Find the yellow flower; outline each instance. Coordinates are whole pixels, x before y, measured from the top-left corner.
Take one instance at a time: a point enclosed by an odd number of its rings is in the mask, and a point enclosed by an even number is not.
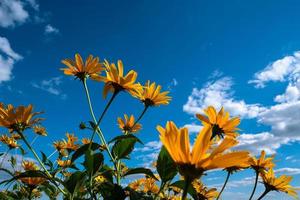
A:
[[[92,141],[91,140],[87,138],[84,138],[81,140],[82,144],[88,144]]]
[[[143,92],[137,95],[137,99],[138,98],[143,102],[145,106],[153,106],[166,105],[170,103],[171,97],[166,95],[170,92],[168,91],[161,92],[161,86],[156,84],[155,82],[151,83],[149,82],[151,81],[147,81],[144,87]]]
[[[262,152],[261,150],[261,155],[258,160],[256,157],[251,157],[249,161],[250,165],[255,171],[259,172],[263,170],[269,169],[274,167],[276,165],[273,162],[274,156],[266,158],[266,154],[264,150]]]
[[[12,137],[10,137],[6,135],[1,135],[0,137],[0,141],[8,146],[10,150],[11,149],[17,148],[20,146],[16,143],[18,142]]]
[[[141,179],[137,179],[137,180],[132,181],[134,182],[129,183],[128,187],[129,187],[134,190],[137,191],[139,188],[140,190],[140,188],[142,184],[142,180]]]
[[[23,169],[26,171],[34,170],[38,170],[39,168],[34,162],[30,161],[23,161],[22,164]]]
[[[34,187],[41,184],[45,182],[46,180],[45,178],[37,177],[24,177],[19,179],[24,183],[33,187]],[[22,164],[22,166],[25,171],[38,170],[39,170],[39,168],[34,162],[30,161],[23,161]],[[18,171],[17,174],[18,176]]]
[[[238,135],[236,132],[238,130],[237,126],[240,124],[240,120],[238,117],[230,118],[229,112],[224,112],[223,106],[217,114],[216,110],[213,106],[209,106],[208,108],[204,110],[204,111],[207,116],[202,115],[200,114],[196,114],[196,116],[201,122],[202,120],[203,125],[208,125],[212,126],[212,138],[216,137],[223,138],[223,135],[234,137]]]
[[[226,168],[225,169],[226,171],[232,174],[233,173],[238,171],[243,170],[249,167],[250,167],[250,157],[249,160],[248,160],[243,163],[239,163],[236,165]]]
[[[75,134],[72,134],[66,133],[67,138],[67,142],[66,140],[63,140],[63,149],[72,150],[77,150],[79,146],[80,145],[74,143],[77,142],[78,138],[73,135]]]
[[[225,153],[223,152],[234,146],[238,143],[235,139],[230,137],[226,137],[216,148],[210,149],[212,143],[211,143],[210,139],[212,135],[212,127],[206,125],[198,135],[194,144],[192,151],[190,151],[189,134],[187,128],[182,128],[178,129],[174,123],[175,122],[167,122],[166,129],[158,125],[157,129],[160,133],[160,139],[174,161],[179,166],[179,170],[180,174],[189,179],[192,180],[201,176],[204,171],[213,169],[230,167],[235,165],[238,163],[243,163],[249,159],[249,152],[244,151],[238,152]]]
[[[267,191],[280,191],[286,193],[291,196],[295,198],[299,198],[298,197],[296,190],[300,190],[300,188],[296,188],[291,186],[290,183],[292,181],[292,177],[290,176],[283,175],[276,178],[274,174],[274,172],[272,168],[271,167],[269,171],[264,171],[261,175],[262,178]]]
[[[106,76],[101,76],[101,82],[102,80],[105,84],[103,92],[104,99],[106,97],[108,92],[116,93],[124,90],[128,92],[132,95],[134,96],[138,95],[141,91],[142,87],[139,83],[135,83],[135,82],[137,78],[137,74],[133,69],[124,76],[123,71],[123,64],[121,60],[118,61],[117,66],[113,63],[109,63],[109,62],[105,60],[104,64],[106,68]]]
[[[106,182],[107,180],[103,175],[99,175],[95,177],[95,182],[99,184],[100,182],[100,184]]]
[[[197,194],[198,199],[208,200],[212,200],[216,198],[217,198],[218,194],[218,192],[216,188],[213,188],[209,189],[203,185],[204,184],[197,180],[196,180],[192,182],[192,185],[195,190]]]
[[[138,132],[141,128],[141,124],[137,123],[135,125],[135,119],[133,115],[132,114],[129,118],[127,114],[124,114],[124,121],[123,119],[119,117],[117,120],[119,125],[119,128],[125,133],[133,133]]]
[[[91,54],[89,56],[84,63],[83,59],[78,53],[76,54],[75,55],[75,60],[69,59],[65,59],[61,62],[67,66],[67,68],[63,68],[60,70],[64,70],[64,74],[74,76],[82,81],[86,78],[90,78],[94,80],[100,80],[100,74],[104,69],[102,65],[99,61],[99,58],[97,57],[94,58]]]
[[[157,193],[159,192],[159,188],[157,184],[156,185],[156,180],[152,178],[145,178],[144,180],[143,178],[143,183],[144,189],[143,187],[143,192],[147,193],[149,192],[153,193]]]
[[[61,167],[67,167],[71,165],[71,160],[62,160],[58,159],[57,162],[57,164]]]
[[[47,136],[47,132],[45,128],[46,127],[44,127],[37,125],[38,126],[34,126],[33,129],[36,134],[43,136]]]
[[[32,104],[26,107],[24,106],[20,106],[15,108],[10,104],[5,108],[1,103],[0,106],[0,126],[8,128],[11,132],[16,131],[22,131],[32,126],[42,120],[41,118],[33,118],[37,115],[41,113],[37,112],[32,112],[33,110]]]

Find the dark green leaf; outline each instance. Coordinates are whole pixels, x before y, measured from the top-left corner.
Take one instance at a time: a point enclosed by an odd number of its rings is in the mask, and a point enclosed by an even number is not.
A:
[[[83,145],[74,152],[72,156],[71,161],[73,162],[80,157],[86,153],[89,148],[90,144],[87,144]],[[91,150],[95,150],[100,148],[100,145],[96,143],[92,143],[91,148]]]
[[[143,144],[140,139],[136,137],[136,136],[132,134],[127,134],[129,135],[123,135],[117,136],[108,142],[108,144],[109,144],[115,141],[119,141],[125,139],[130,138],[137,139],[135,140],[141,144]]]
[[[176,165],[170,156],[168,152],[165,148],[164,146],[162,147],[157,160],[157,171],[161,178],[162,182],[166,182],[171,180],[175,177],[177,173],[177,169]]]
[[[85,168],[88,172],[91,175],[95,173],[99,170],[103,163],[104,158],[102,154],[103,153],[95,153],[91,150],[88,150],[85,155],[85,160],[83,164]]]
[[[114,144],[112,149],[112,153],[116,159],[119,159],[128,158],[129,154],[133,151],[134,147],[135,144],[137,140],[134,138],[127,138],[118,141]]]
[[[171,184],[170,186],[173,186],[181,189],[184,190],[185,182],[184,180],[180,180],[178,181],[177,181]],[[188,193],[192,196],[196,195],[196,192],[191,183],[188,188]]]
[[[156,181],[157,179],[153,173],[150,169],[144,168],[140,167],[142,168],[137,168],[129,169],[126,171],[127,172],[123,174],[124,177],[129,175],[136,174],[144,174],[150,177],[155,179]]]
[[[65,187],[69,192],[73,197],[74,192],[81,186],[84,181],[85,173],[78,171],[76,172],[75,172],[66,180],[64,184]]]

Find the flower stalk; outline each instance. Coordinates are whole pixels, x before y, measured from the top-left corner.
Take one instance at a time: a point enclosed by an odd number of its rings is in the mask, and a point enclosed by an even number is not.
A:
[[[253,200],[252,199],[256,190],[257,184],[258,182],[259,172],[260,171],[256,170],[255,171],[256,174],[254,187],[250,197],[249,200]]]
[[[226,186],[228,181],[231,174],[229,170],[227,173],[227,176],[222,188],[219,194],[218,193],[218,198],[217,196],[216,200],[220,200],[218,199],[220,198],[222,193],[224,190]]]

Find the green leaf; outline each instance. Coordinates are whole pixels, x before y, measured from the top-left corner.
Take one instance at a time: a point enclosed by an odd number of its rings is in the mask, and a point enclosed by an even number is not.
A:
[[[86,153],[89,148],[90,144],[86,144],[84,145],[83,145],[74,152],[71,159],[72,163],[77,159]],[[100,145],[96,143],[92,143],[91,148],[91,150],[95,150],[100,148]]]
[[[68,190],[71,195],[72,196],[73,196],[76,190],[81,186],[85,179],[84,180],[85,174],[85,173],[78,171],[77,171],[73,173],[64,183],[65,188]]]
[[[171,184],[170,186],[173,186],[181,189],[184,190],[185,182],[184,180],[180,180],[178,181],[177,181]],[[191,196],[195,196],[197,194],[195,190],[192,185],[191,183],[188,188],[188,192]]]
[[[125,139],[118,141],[114,144],[112,149],[112,153],[116,159],[121,159],[125,158],[127,159],[129,158],[129,154],[133,151],[135,143],[136,143],[136,139],[130,138],[126,138],[128,139]]]
[[[124,177],[129,175],[136,174],[144,174],[150,177],[156,179],[154,180],[158,180],[150,169],[144,168],[140,167],[142,168],[138,168],[128,169],[123,175]]]
[[[141,144],[143,144],[141,140],[134,135],[133,134],[129,134],[127,135],[123,135],[117,136],[108,142],[108,144],[109,144],[115,141],[118,141],[129,138],[137,139],[135,140]]]
[[[83,164],[88,173],[91,175],[97,172],[103,164],[104,158],[102,154],[103,153],[94,153],[92,150],[88,150],[85,155],[85,160]]]
[[[176,175],[178,171],[175,163],[164,146],[162,147],[157,160],[157,166],[156,166],[158,174],[159,174],[162,181],[162,182],[166,182],[172,180]]]

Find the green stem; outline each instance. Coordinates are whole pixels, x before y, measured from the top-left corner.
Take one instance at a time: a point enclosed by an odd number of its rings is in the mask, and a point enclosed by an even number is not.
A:
[[[117,163],[116,167],[117,177],[117,184],[120,185],[121,183],[120,170],[120,160],[118,160]]]
[[[186,200],[188,192],[188,189],[191,183],[191,181],[188,177],[185,181],[184,189],[182,194],[182,198],[180,199],[185,200]]]
[[[264,192],[265,193],[261,193],[263,194],[256,200],[260,200],[263,199],[264,196],[268,194],[271,190],[270,190],[266,188]]]
[[[217,199],[215,200],[218,200],[220,197],[225,188],[228,181],[231,173],[228,171],[227,174],[227,176],[222,188],[219,194],[218,195]]]
[[[37,160],[41,166],[44,170],[48,177],[51,179],[53,178],[52,176],[46,168],[42,161],[41,161],[39,157],[35,151],[31,146],[24,136],[23,133],[18,131],[18,133],[21,137],[24,142],[28,148],[33,154],[34,156]],[[58,189],[65,195],[66,194],[65,191],[63,191],[57,184]]]
[[[107,144],[104,136],[99,126],[104,115],[108,109],[110,105],[116,96],[118,92],[114,92],[110,100],[106,106],[98,121],[96,119],[93,109],[90,97],[89,92],[86,81],[84,78],[83,83],[86,94],[89,106],[91,115],[92,115],[93,120],[96,125],[96,126],[93,130],[92,136],[91,137],[91,141],[89,147],[91,150],[91,147],[95,133],[97,132],[100,138],[102,143],[107,151],[109,155],[109,156],[114,163],[115,161],[115,160],[110,151]]]
[[[83,84],[86,95],[89,107],[90,113],[93,119],[94,123],[96,123],[97,122],[93,109],[90,96],[86,80],[85,78],[83,81]],[[97,134],[99,131],[99,136],[102,143],[103,144],[104,144],[103,137],[104,136],[101,136],[102,133],[99,127],[97,127]],[[95,136],[92,136],[92,140],[93,138]],[[93,135],[95,134],[94,132]]]
[[[250,200],[251,200],[254,195],[255,191],[257,186],[259,173],[258,170],[255,170],[256,174],[255,182],[253,190],[249,199]]]
[[[133,126],[133,127],[141,120],[143,116],[146,112],[149,107],[150,106],[145,106],[142,112],[135,122]]]

